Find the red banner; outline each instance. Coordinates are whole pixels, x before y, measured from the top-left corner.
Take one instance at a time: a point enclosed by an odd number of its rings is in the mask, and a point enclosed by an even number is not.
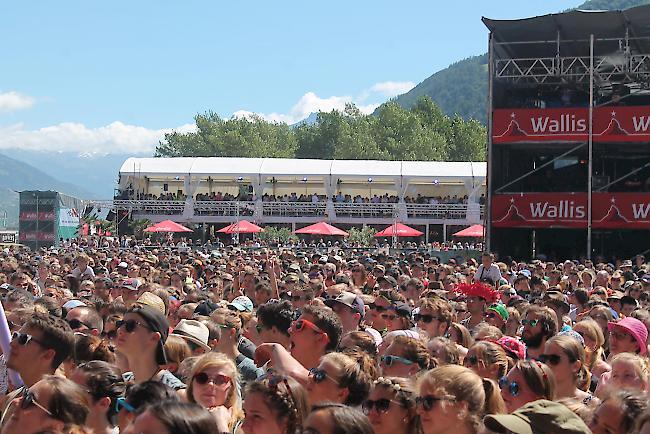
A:
[[[55,214],[53,211],[43,212],[24,212],[26,211],[20,213],[19,219],[25,221],[37,221],[35,220],[44,221],[53,221],[55,218]]]
[[[492,199],[492,227],[562,228],[587,228],[588,216],[588,201],[586,193],[521,193],[519,194],[503,194],[495,195]],[[594,193],[592,197],[592,227],[599,229],[650,229],[650,193]]]
[[[19,239],[21,242],[26,241],[55,241],[54,233],[46,232],[20,232]]]
[[[565,109],[503,109],[495,110],[493,114],[493,143],[533,142],[546,141],[568,141],[579,142],[588,140],[589,126],[588,108],[567,108]],[[593,142],[650,142],[650,106],[618,107],[613,107],[594,108],[593,119]]]

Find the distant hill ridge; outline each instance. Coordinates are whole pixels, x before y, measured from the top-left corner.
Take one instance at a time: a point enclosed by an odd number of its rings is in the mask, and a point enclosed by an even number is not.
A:
[[[458,114],[466,119],[473,118],[478,120],[485,124],[487,120],[487,93],[488,79],[487,54],[467,58],[454,63],[448,67],[435,73],[424,80],[408,92],[399,96],[395,100],[404,107],[409,108],[414,105],[418,98],[425,95],[431,97],[442,109],[448,115]],[[621,10],[650,3],[650,0],[589,0],[578,6],[577,9],[592,10]]]

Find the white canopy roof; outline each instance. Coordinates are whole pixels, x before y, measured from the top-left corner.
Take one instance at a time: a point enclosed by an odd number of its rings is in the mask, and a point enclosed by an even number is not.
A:
[[[410,178],[447,179],[486,178],[486,162],[441,162],[362,160],[331,160],[252,158],[200,157],[177,157],[175,158],[128,158],[123,164],[120,170],[120,175],[137,177],[144,176],[152,176],[170,177],[192,175],[192,176],[227,175],[248,177],[253,176],[303,176],[310,175],[331,176],[341,178],[359,178],[363,177],[392,178],[401,176]]]

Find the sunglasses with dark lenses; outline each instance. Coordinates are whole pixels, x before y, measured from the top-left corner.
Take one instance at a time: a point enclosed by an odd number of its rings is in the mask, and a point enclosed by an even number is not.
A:
[[[496,313],[492,312],[489,312],[484,315],[486,319],[487,318],[490,319],[495,318],[497,317]]]
[[[414,317],[414,321],[417,322],[422,322],[427,324],[430,323],[435,320],[439,320],[439,318],[432,315],[424,314],[415,314]]]
[[[77,319],[72,319],[70,320],[66,320],[70,326],[72,330],[77,330],[85,327],[86,329],[91,330],[94,328],[85,323]]]
[[[539,320],[537,319],[532,320],[524,319],[520,321],[523,326],[530,325],[531,327],[535,327],[539,322]]]
[[[291,298],[292,301],[297,302],[303,300],[307,301],[307,297],[306,296],[296,295],[292,295]]]
[[[480,360],[477,356],[473,355],[471,356],[469,356],[464,359],[467,365],[474,366],[478,365],[478,364]]]
[[[546,355],[547,354],[542,354],[537,357],[538,361],[548,365],[552,365],[555,366],[559,364],[561,360],[561,356],[552,354]]]
[[[398,404],[398,402],[385,398],[374,400],[374,401],[369,399],[365,400],[362,404],[362,410],[364,414],[369,415],[372,411],[374,407],[378,413],[385,413],[389,410],[391,402]]]
[[[116,321],[116,330],[119,329],[124,326],[125,331],[129,333],[131,333],[135,331],[135,329],[139,326],[144,328],[150,330],[149,327],[135,320],[131,319],[129,320],[122,320]]]
[[[412,365],[414,362],[405,358],[397,356],[391,355],[386,355],[381,357],[381,361],[385,366],[390,367],[394,365],[392,364],[399,363],[397,362],[407,365]]]
[[[127,402],[126,398],[122,397],[117,397],[115,405],[116,413],[118,413],[123,409],[124,409],[128,412],[132,413],[136,410],[132,405]]]
[[[517,397],[519,395],[520,389],[519,384],[515,381],[510,381],[505,377],[501,377],[499,381],[499,386],[501,390],[507,390],[510,394],[513,397]]]
[[[392,314],[388,314],[384,313],[382,315],[381,313],[381,318],[385,320],[394,321],[397,317],[397,315]]]
[[[309,376],[311,376],[315,384],[321,383],[327,379],[332,379],[336,384],[336,381],[329,376],[325,370],[318,368],[310,368],[309,371]]]
[[[231,382],[231,378],[225,375],[221,374],[217,375],[213,377],[209,376],[206,372],[201,372],[194,375],[193,380],[197,383],[202,385],[207,384],[210,380],[215,385],[223,385]]]
[[[102,332],[102,336],[105,337],[110,340],[114,340],[117,336],[117,329],[106,332]]]
[[[31,335],[25,333],[15,332],[13,333],[12,334],[12,341],[16,341],[19,345],[24,346],[25,346],[30,342],[32,341],[37,343],[45,347],[45,343],[35,338]]]
[[[421,407],[425,411],[429,411],[432,409],[436,402],[443,401],[449,401],[452,399],[437,397],[431,395],[427,395],[422,397],[416,397],[415,401],[416,403],[416,407]]]
[[[20,409],[25,410],[33,406],[35,406],[45,412],[49,417],[54,417],[52,413],[45,407],[41,404],[37,402],[33,393],[27,388],[23,389],[22,397],[20,403]]]

